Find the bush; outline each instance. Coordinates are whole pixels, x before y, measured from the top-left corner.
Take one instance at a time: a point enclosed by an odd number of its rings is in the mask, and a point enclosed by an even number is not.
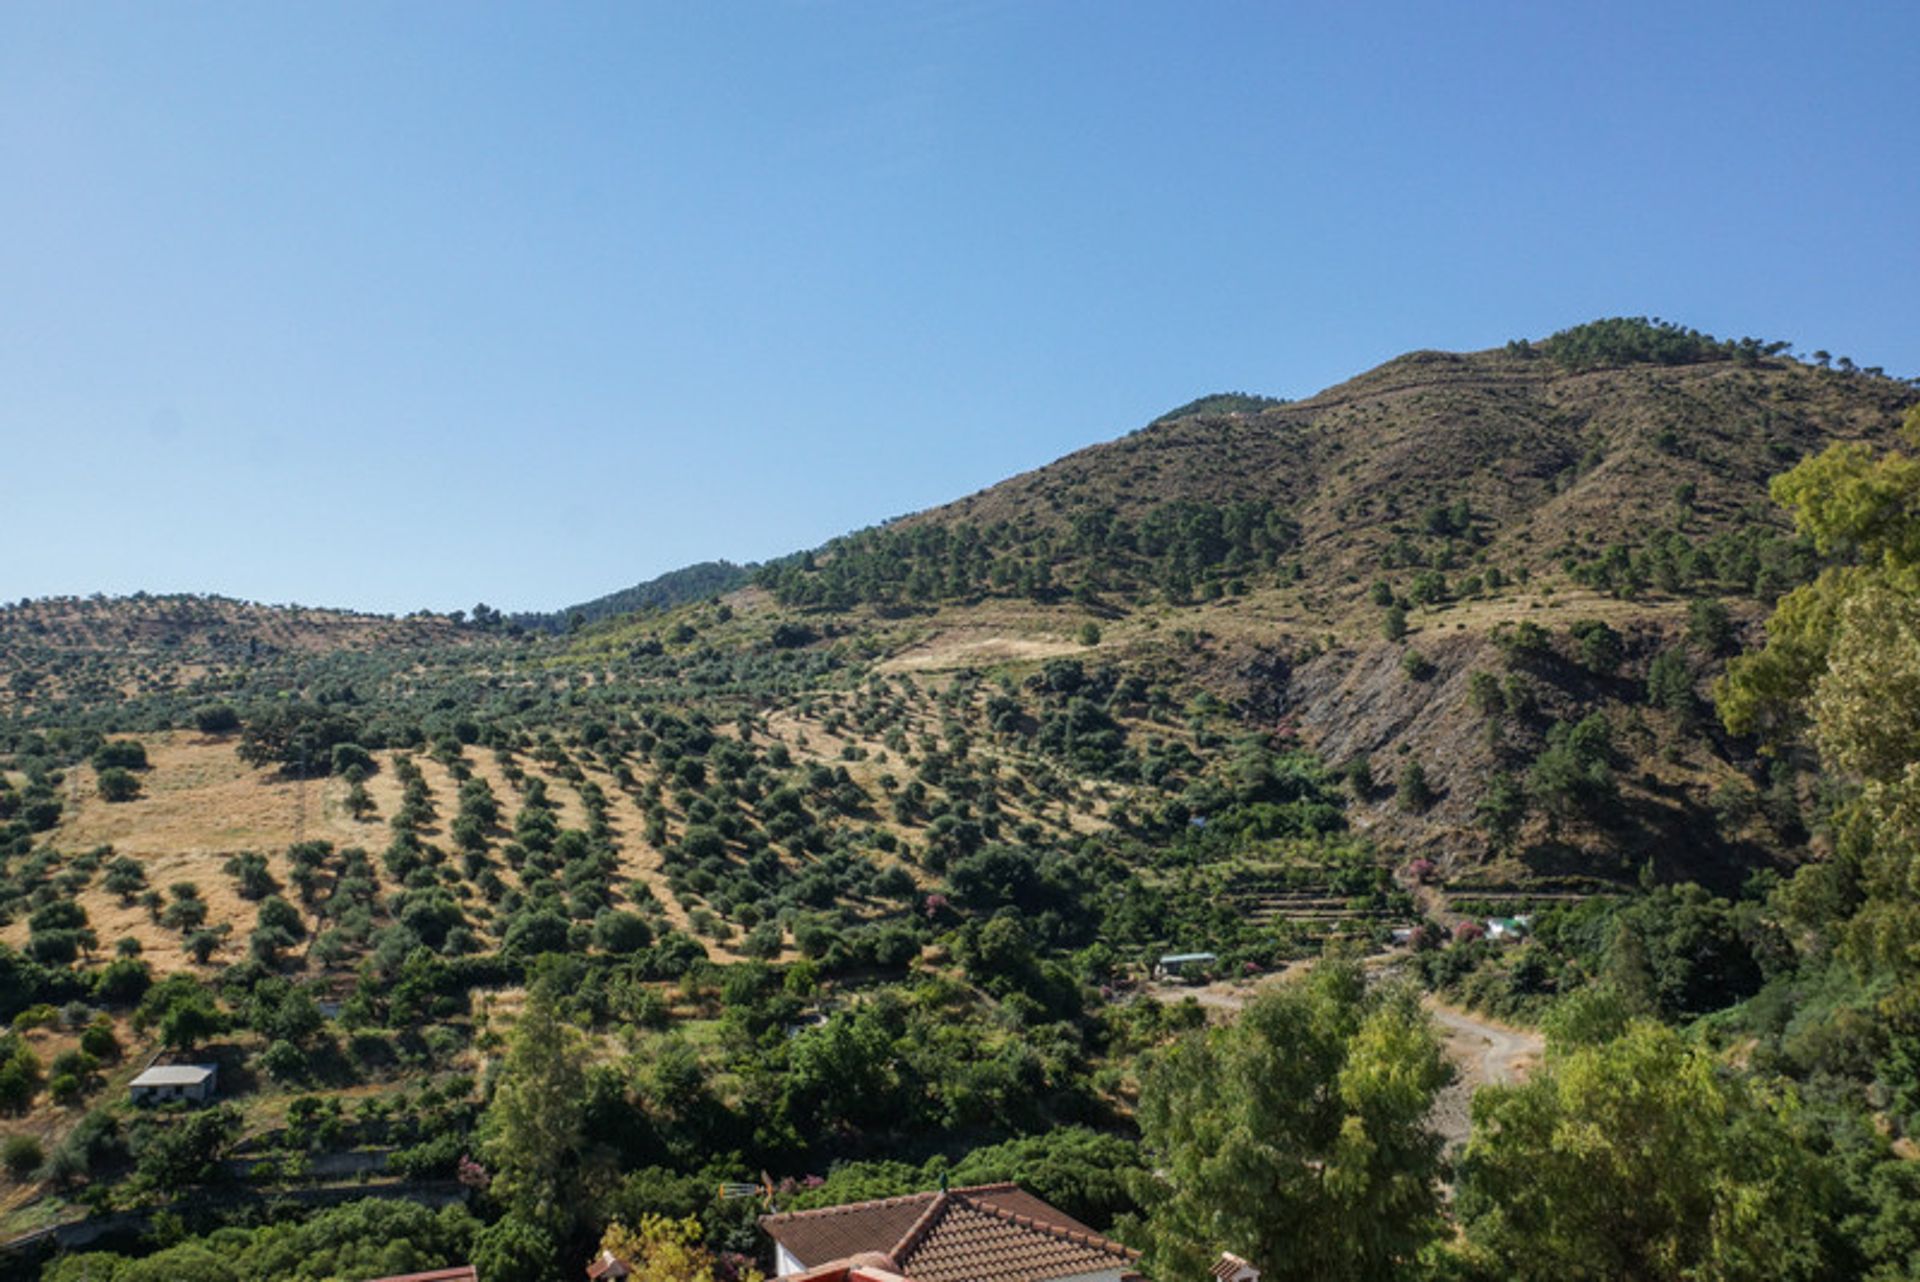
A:
[[[44,1163],[44,1151],[39,1141],[34,1136],[11,1134],[0,1147],[0,1159],[10,1176],[19,1181],[26,1181]]]
[[[193,717],[196,728],[203,734],[227,734],[240,728],[240,719],[236,710],[229,705],[220,704],[205,706],[194,711]]]
[[[1603,621],[1589,619],[1574,622],[1568,630],[1576,642],[1581,664],[1598,675],[1613,675],[1623,659],[1623,640],[1620,634]]]
[[[605,952],[623,955],[633,953],[645,948],[652,942],[652,931],[645,919],[634,913],[625,911],[610,911],[603,914],[594,922],[594,943]]]
[[[98,1061],[108,1061],[118,1058],[121,1047],[110,1025],[104,1024],[95,1024],[90,1026],[82,1033],[80,1041],[81,1049]]]
[[[138,778],[125,768],[113,767],[100,772],[98,777],[99,793],[104,800],[116,803],[132,801],[139,796],[141,790]]]
[[[261,1055],[259,1061],[261,1069],[275,1080],[283,1083],[300,1079],[306,1074],[309,1064],[307,1055],[291,1042],[283,1039],[274,1041]]]
[[[143,744],[136,740],[117,740],[105,743],[93,753],[91,760],[95,770],[103,772],[109,769],[144,770],[149,767],[148,757]]]
[[[1418,761],[1409,761],[1401,770],[1398,780],[1396,796],[1400,808],[1407,813],[1422,813],[1431,807],[1435,798],[1423,766]]]
[[[356,743],[340,743],[333,746],[330,761],[331,773],[336,776],[344,776],[356,768],[363,772],[362,777],[373,774],[377,769],[377,763],[367,749]]]

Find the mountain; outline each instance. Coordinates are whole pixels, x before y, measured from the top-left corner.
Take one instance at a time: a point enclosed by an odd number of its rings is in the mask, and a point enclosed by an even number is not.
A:
[[[1910,1182],[1891,1149],[1920,1130],[1920,1074],[1880,1044],[1884,990],[1844,974],[1830,917],[1858,897],[1824,851],[1838,780],[1802,745],[1759,746],[1722,729],[1711,690],[1781,596],[1849,549],[1816,550],[1768,499],[1769,478],[1836,441],[1885,446],[1917,394],[1911,384],[1648,321],[1616,319],[1481,353],[1414,352],[1299,402],[1225,393],[975,494],[756,568],[709,562],[555,615],[387,618],[185,596],[46,600],[0,609],[0,1108],[14,1115],[0,1237],[92,1213],[169,1204],[234,1161],[262,1200],[350,1170],[356,1195],[491,1179],[490,1217],[519,1153],[578,1172],[582,1224],[692,1213],[731,1250],[751,1202],[711,1200],[719,1179],[822,1203],[908,1192],[952,1171],[1055,1189],[1096,1228],[1132,1212],[1157,1158],[1136,1142],[1156,1080],[1149,1058],[1208,1016],[1151,973],[1165,953],[1198,954],[1223,1012],[1252,984],[1328,955],[1369,955],[1451,999],[1526,1023],[1606,975],[1583,1019],[1719,1020],[1687,1046],[1732,1048],[1701,1081],[1779,1072],[1818,1086],[1855,1155],[1893,1217]],[[117,1100],[164,1043],[219,1068],[227,1108],[134,1116]],[[534,1100],[562,1106],[568,1125],[511,1143]],[[1533,916],[1528,943],[1477,938],[1491,917]],[[1416,1016],[1400,1041],[1436,1075]],[[1431,1099],[1393,1104],[1415,1130]]]
[[[552,612],[508,615],[510,623],[556,633],[578,625],[644,610],[661,610],[719,595],[739,587],[749,579],[753,569],[722,560],[702,562],[670,571],[640,584]]]
[[[1768,478],[1835,441],[1888,444],[1914,386],[1877,374],[1827,369],[1781,356],[1781,344],[1724,343],[1656,322],[1619,320],[1479,353],[1414,352],[1297,403],[1201,400],[1198,407],[955,501],[763,567],[756,579],[783,608],[869,634],[913,625],[917,650],[963,671],[983,653],[981,632],[1069,639],[1084,619],[1102,629],[1099,659],[1152,669],[1186,692],[1227,699],[1250,724],[1284,728],[1330,761],[1377,775],[1358,816],[1377,842],[1512,880],[1567,875],[1626,877],[1650,858],[1676,875],[1730,883],[1806,840],[1777,771],[1711,731],[1705,699],[1724,652],[1785,590],[1811,576],[1821,561],[1767,498]],[[1534,811],[1516,845],[1531,856],[1520,863],[1497,858],[1481,829],[1489,788],[1557,768],[1551,738],[1597,712],[1618,730],[1608,750],[1610,823],[1594,823],[1565,795]],[[1648,675],[1665,654],[1693,691],[1678,714],[1649,706]],[[1413,806],[1388,792],[1417,763],[1433,799]],[[1760,794],[1774,795],[1781,824],[1757,822]]]
[[[1413,352],[1301,402],[1212,409],[1170,417],[951,503],[830,544],[806,562],[776,562],[760,579],[799,604],[963,599],[1031,586],[1031,570],[1043,562],[1055,592],[1109,579],[1177,601],[1183,574],[1196,592],[1256,570],[1299,567],[1319,607],[1335,607],[1365,590],[1375,574],[1439,561],[1442,572],[1559,572],[1620,544],[1651,549],[1655,534],[1676,533],[1693,544],[1785,527],[1766,500],[1766,479],[1832,440],[1885,440],[1914,390],[1901,381],[1826,370],[1775,356],[1742,360],[1711,349],[1687,363],[1571,364],[1551,341],[1477,353]],[[868,575],[860,562],[871,552],[895,562]]]

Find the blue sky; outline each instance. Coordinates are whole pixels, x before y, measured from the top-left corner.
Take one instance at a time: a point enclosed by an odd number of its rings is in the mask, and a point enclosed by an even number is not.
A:
[[[1607,314],[1657,314],[1721,334],[1785,339],[1920,375],[1920,115],[1910,99],[1920,6],[1711,5],[822,3],[748,4],[39,4],[0,5],[0,506],[8,539],[0,595],[186,590],[380,610],[559,607],[704,558],[762,559],[961,494],[1137,425],[1198,393],[1230,389],[1303,396],[1413,347],[1480,348]]]

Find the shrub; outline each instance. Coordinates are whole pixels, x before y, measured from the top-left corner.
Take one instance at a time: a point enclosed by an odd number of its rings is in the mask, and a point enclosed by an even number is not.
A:
[[[261,1069],[276,1081],[285,1082],[297,1080],[306,1074],[308,1067],[308,1056],[289,1040],[275,1040],[261,1055],[259,1061]]]
[[[141,791],[138,778],[128,770],[120,767],[111,767],[100,772],[98,777],[99,793],[104,800],[115,803],[126,802],[136,799]]]
[[[1623,657],[1623,641],[1620,634],[1603,621],[1589,619],[1573,622],[1569,630],[1576,642],[1582,665],[1599,675],[1610,675],[1618,668]]]
[[[1396,799],[1401,809],[1408,813],[1420,813],[1430,808],[1435,798],[1423,766],[1417,761],[1409,761],[1401,770],[1398,780]]]
[[[4,1162],[7,1172],[16,1180],[25,1181],[44,1163],[44,1152],[40,1142],[32,1135],[10,1135],[0,1147],[0,1162]]]
[[[634,913],[626,911],[608,911],[597,918],[594,924],[594,943],[605,952],[623,955],[633,953],[645,948],[652,942],[652,931],[645,919]]]
[[[227,734],[240,728],[240,719],[236,710],[229,705],[218,704],[205,706],[195,710],[193,717],[196,728],[203,734]]]
[[[121,1049],[118,1041],[110,1025],[102,1023],[89,1026],[82,1034],[80,1040],[81,1049],[96,1060],[105,1061],[117,1058]]]
[[[109,769],[142,770],[147,769],[149,765],[147,754],[143,744],[136,740],[116,740],[105,743],[93,753],[91,760],[95,770],[103,772]]]
[[[337,776],[344,776],[356,769],[362,772],[362,778],[375,772],[378,765],[367,749],[357,743],[337,743],[332,748],[330,761],[331,773]]]

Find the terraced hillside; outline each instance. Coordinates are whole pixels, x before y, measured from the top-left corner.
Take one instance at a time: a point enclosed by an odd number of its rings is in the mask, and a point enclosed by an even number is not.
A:
[[[715,1182],[907,1150],[914,1158],[1082,1123],[1125,1133],[1140,1090],[1136,1058],[1201,1013],[1127,998],[1161,952],[1211,951],[1217,977],[1289,971],[1305,959],[1418,945],[1439,986],[1532,1003],[1587,982],[1600,939],[1631,914],[1656,951],[1710,946],[1728,1001],[1757,985],[1762,926],[1723,901],[1818,855],[1831,788],[1804,749],[1762,755],[1713,716],[1711,685],[1780,595],[1826,563],[1767,503],[1767,478],[1833,441],[1890,441],[1911,386],[1632,323],[1479,354],[1416,353],[1299,403],[1221,397],[958,502],[757,569],[683,579],[665,607],[528,628],[500,616],[387,618],[193,598],[31,602],[0,611],[0,1013],[26,1021],[0,1048],[0,1082],[45,1146],[96,1162],[97,1182],[63,1182],[75,1156],[8,1199],[67,1215],[79,1185],[101,1204],[141,1205],[147,1136],[114,1101],[134,1061],[74,1052],[84,1034],[142,1056],[210,1041],[245,1104],[229,1137],[246,1151],[303,1151],[312,1117],[352,1105],[334,1140],[379,1146],[391,1170],[451,1177],[481,1141],[474,1095],[531,985],[592,1033],[597,1160]],[[1571,923],[1550,964],[1472,951],[1475,918],[1532,911]],[[641,1179],[634,1207],[679,1206]],[[72,1071],[34,1075],[43,1050]]]

